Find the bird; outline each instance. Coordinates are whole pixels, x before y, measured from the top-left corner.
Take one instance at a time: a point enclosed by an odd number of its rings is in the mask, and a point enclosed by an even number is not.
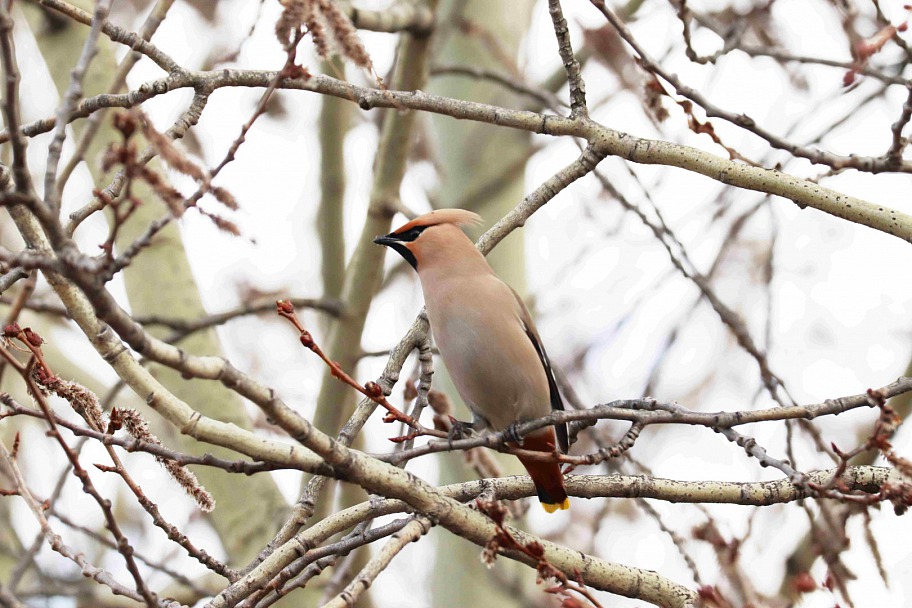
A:
[[[376,237],[373,242],[393,249],[417,271],[424,297],[426,312],[439,353],[459,394],[473,414],[472,429],[479,431],[505,432],[509,445],[527,450],[551,453],[568,451],[569,444],[566,424],[548,426],[534,431],[520,439],[514,430],[517,424],[546,416],[553,410],[563,410],[564,406],[549,360],[529,311],[517,293],[498,277],[463,229],[481,223],[481,218],[473,212],[460,209],[438,209],[417,217],[386,235]],[[518,456],[534,483],[540,503],[549,514],[570,507],[559,462]]]

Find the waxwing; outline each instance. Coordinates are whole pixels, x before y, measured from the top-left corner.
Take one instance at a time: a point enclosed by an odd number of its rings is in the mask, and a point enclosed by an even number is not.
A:
[[[375,238],[373,242],[392,248],[416,269],[422,288],[431,329],[442,359],[458,392],[474,415],[473,426],[479,430],[506,431],[516,424],[548,415],[552,409],[564,409],[548,358],[527,308],[514,290],[498,278],[484,257],[461,229],[481,222],[479,215],[460,209],[440,209],[418,217],[387,235]],[[536,486],[540,503],[549,513],[570,507],[559,463],[519,457]],[[569,449],[566,425],[558,425],[536,430],[522,438],[522,449],[553,453],[557,445],[565,453]]]

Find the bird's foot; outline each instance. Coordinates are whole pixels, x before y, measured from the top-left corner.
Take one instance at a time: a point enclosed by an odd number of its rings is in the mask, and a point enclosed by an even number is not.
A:
[[[514,422],[507,427],[503,432],[503,436],[506,441],[521,446],[523,443],[523,438],[519,434],[518,430],[519,422]]]
[[[447,435],[447,439],[448,443],[452,444],[452,442],[457,440],[471,437],[475,433],[473,423],[458,420],[451,416],[450,417],[451,426]]]

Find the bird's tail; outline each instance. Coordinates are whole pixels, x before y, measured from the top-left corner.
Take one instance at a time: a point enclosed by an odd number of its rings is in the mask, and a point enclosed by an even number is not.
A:
[[[563,477],[559,463],[525,458],[519,455],[519,459],[528,472],[536,488],[538,496],[543,508],[549,513],[570,508],[570,503],[563,482]],[[525,436],[521,449],[551,453],[555,450],[556,441],[553,427],[549,427]]]

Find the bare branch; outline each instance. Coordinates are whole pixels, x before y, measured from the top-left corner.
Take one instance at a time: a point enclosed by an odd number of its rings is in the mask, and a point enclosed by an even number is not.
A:
[[[512,231],[524,225],[528,218],[565,188],[578,179],[593,171],[601,160],[605,157],[605,153],[598,148],[591,146],[584,150],[579,158],[547,180],[532,192],[507,215],[502,218],[483,235],[479,239],[476,245],[483,254],[487,254]]]
[[[0,61],[3,67],[4,85],[2,91],[2,108],[8,141],[12,144],[14,185],[16,192],[30,196],[33,192],[30,173],[28,169],[26,156],[27,142],[21,129],[19,102],[19,90],[20,76],[13,41],[13,21],[8,12],[7,6],[3,5],[0,9]]]
[[[25,269],[20,267],[16,267],[0,276],[0,294],[2,294],[20,280],[30,277],[30,273]]]
[[[72,156],[60,172],[57,187],[59,196],[72,173],[83,159],[89,147],[96,136],[107,113],[107,109],[102,109],[89,117],[85,129],[80,137]],[[175,0],[158,0],[141,27],[139,34],[144,40],[149,41],[163,21]],[[140,52],[128,52],[121,62],[107,92],[112,95],[119,92],[125,84],[127,76],[142,56]]]
[[[912,118],[912,84],[908,83],[906,84],[908,91],[907,98],[902,107],[901,115],[891,127],[893,138],[892,142],[885,156],[889,160],[898,166],[902,161],[902,155],[909,142],[909,138],[902,135],[904,129]]]
[[[603,0],[590,0],[635,51],[647,68],[660,76],[674,87],[677,93],[691,100],[704,108],[708,116],[721,118],[751,132],[767,141],[773,147],[787,151],[794,156],[808,159],[813,163],[826,165],[837,170],[851,168],[873,173],[888,171],[912,171],[912,163],[904,162],[897,163],[892,159],[888,158],[857,156],[841,156],[817,149],[811,149],[791,143],[761,127],[749,116],[726,111],[713,104],[698,91],[683,84],[679,78],[666,70],[644,50],[642,46],[636,41],[619,16],[610,9]]]
[[[339,595],[323,605],[324,608],[343,608],[354,605],[362,594],[405,546],[420,539],[431,527],[431,521],[425,517],[418,516],[414,518],[400,530],[396,532],[377,554],[375,554],[367,565]]]
[[[895,210],[844,194],[782,172],[737,163],[688,146],[636,137],[606,127],[592,121],[581,122],[562,117],[526,111],[509,110],[485,104],[451,99],[420,92],[400,92],[359,87],[324,75],[314,75],[307,79],[282,80],[278,87],[328,94],[355,102],[364,110],[379,107],[419,110],[544,134],[586,138],[599,155],[615,155],[637,163],[674,166],[702,174],[724,184],[785,197],[801,207],[812,207],[828,214],[896,236],[912,243],[912,216]],[[73,114],[73,118],[85,116],[102,107],[132,107],[168,91],[189,87],[210,91],[229,86],[268,87],[276,72],[221,70],[216,72],[182,72],[165,79],[147,83],[131,93],[93,97],[80,102]],[[45,119],[22,128],[23,133],[32,136],[54,128],[54,119]],[[8,133],[0,133],[0,143],[8,140]]]
[[[567,74],[570,91],[571,118],[588,118],[588,109],[586,105],[585,84],[581,76],[581,67],[574,54],[570,41],[568,24],[563,16],[560,0],[549,0],[549,10],[558,44],[558,50]]]
[[[57,185],[57,176],[58,166],[66,133],[66,127],[70,120],[70,115],[75,108],[77,101],[83,96],[83,80],[91,62],[97,51],[97,42],[102,23],[106,20],[111,4],[111,0],[98,0],[95,5],[90,30],[83,47],[81,55],[71,73],[70,85],[63,96],[56,115],[56,127],[53,140],[48,148],[47,166],[44,183],[44,190],[45,202],[52,211],[59,212],[61,188]]]
[[[139,602],[144,602],[145,598],[141,594],[126,587],[116,581],[111,573],[95,566],[89,562],[83,553],[79,552],[65,544],[60,536],[54,531],[45,517],[41,505],[30,492],[16,462],[4,444],[0,441],[0,456],[7,477],[13,481],[18,495],[23,498],[39,524],[45,538],[53,550],[76,564],[84,575],[107,587],[116,595],[124,596]]]
[[[124,45],[148,57],[166,72],[175,73],[182,71],[179,65],[170,57],[150,42],[144,40],[142,36],[125,30],[105,20],[101,22],[101,31],[113,41]],[[62,0],[29,0],[29,1],[60,13],[73,20],[84,25],[91,26],[93,21],[93,15]]]

